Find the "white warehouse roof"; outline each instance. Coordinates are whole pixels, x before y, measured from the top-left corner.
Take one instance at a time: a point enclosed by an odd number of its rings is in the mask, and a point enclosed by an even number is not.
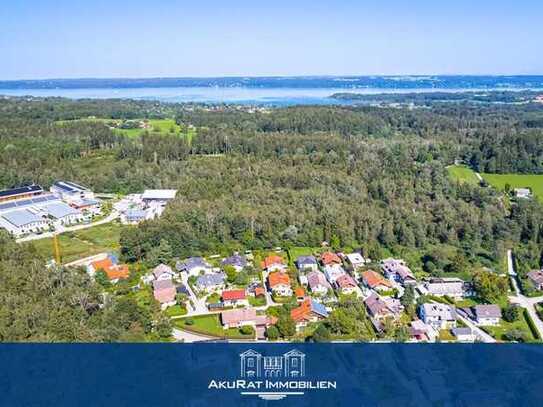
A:
[[[43,209],[49,214],[55,218],[58,219],[71,215],[77,215],[82,213],[78,210],[64,203],[60,202],[58,203],[53,203],[44,205]]]
[[[18,210],[10,212],[3,213],[1,216],[7,221],[13,225],[17,227],[21,227],[32,223],[39,222],[43,222],[44,220],[43,218],[25,209],[21,210]]]
[[[145,190],[142,196],[142,199],[147,200],[157,199],[158,200],[165,200],[174,199],[176,195],[177,191],[178,190],[168,189],[161,189],[159,190]]]

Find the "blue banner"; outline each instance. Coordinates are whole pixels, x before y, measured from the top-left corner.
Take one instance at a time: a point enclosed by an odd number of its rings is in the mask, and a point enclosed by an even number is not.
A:
[[[236,344],[208,343],[204,344],[126,344],[8,344],[0,345],[0,405],[5,406],[226,406],[265,406],[269,405],[328,406],[539,406],[543,405],[543,345],[426,344]]]

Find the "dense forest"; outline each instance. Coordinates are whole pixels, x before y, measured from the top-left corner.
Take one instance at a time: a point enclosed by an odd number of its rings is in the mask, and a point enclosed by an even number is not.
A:
[[[178,257],[229,251],[238,248],[264,248],[276,246],[317,246],[326,241],[336,248],[362,248],[372,259],[392,254],[407,258],[421,271],[432,275],[465,274],[482,267],[500,271],[506,247],[520,247],[524,256],[540,262],[543,233],[543,209],[535,199],[508,208],[497,190],[451,180],[445,167],[460,159],[482,173],[543,173],[543,106],[535,104],[438,103],[418,109],[359,106],[294,107],[275,109],[249,109],[227,106],[213,107],[124,100],[72,101],[64,99],[4,98],[0,102],[0,188],[32,183],[48,186],[56,179],[72,179],[101,192],[134,193],[146,188],[176,188],[179,194],[161,218],[124,230],[121,239],[122,257],[129,262],[144,260],[160,242],[166,241]],[[3,236],[0,245],[0,340],[124,340],[130,332],[151,331],[146,318],[133,309],[137,304],[112,303],[98,311],[92,306],[99,301],[93,283],[73,271],[50,273],[29,246],[18,246]],[[114,132],[102,122],[82,119],[90,117],[121,119],[174,117],[178,124],[195,127],[198,133],[190,142],[179,135],[145,133],[140,137],[125,137]],[[65,325],[78,325],[77,332],[56,334],[53,327],[59,317]],[[103,327],[121,323],[107,318],[122,318],[122,326],[113,332]],[[53,297],[46,293],[59,285],[63,287]],[[44,316],[46,309],[58,309],[58,315]]]

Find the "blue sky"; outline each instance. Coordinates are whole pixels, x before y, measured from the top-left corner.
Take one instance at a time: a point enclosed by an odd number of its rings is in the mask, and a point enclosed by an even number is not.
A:
[[[102,0],[24,0],[6,1],[0,4],[0,79],[112,77],[313,75],[435,74],[543,74],[543,0],[533,0],[379,1],[276,0],[269,2],[248,1]]]

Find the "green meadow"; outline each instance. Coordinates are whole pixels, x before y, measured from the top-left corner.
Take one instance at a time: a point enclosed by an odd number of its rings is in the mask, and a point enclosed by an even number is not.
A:
[[[518,188],[530,188],[533,194],[541,201],[543,201],[543,174],[491,174],[483,173],[482,176],[486,182],[495,188],[502,191],[505,190],[506,183],[510,185],[511,189]]]
[[[452,165],[447,167],[447,171],[452,178],[462,183],[467,183],[477,185],[479,181],[474,171],[470,168],[466,166],[462,165]]]

